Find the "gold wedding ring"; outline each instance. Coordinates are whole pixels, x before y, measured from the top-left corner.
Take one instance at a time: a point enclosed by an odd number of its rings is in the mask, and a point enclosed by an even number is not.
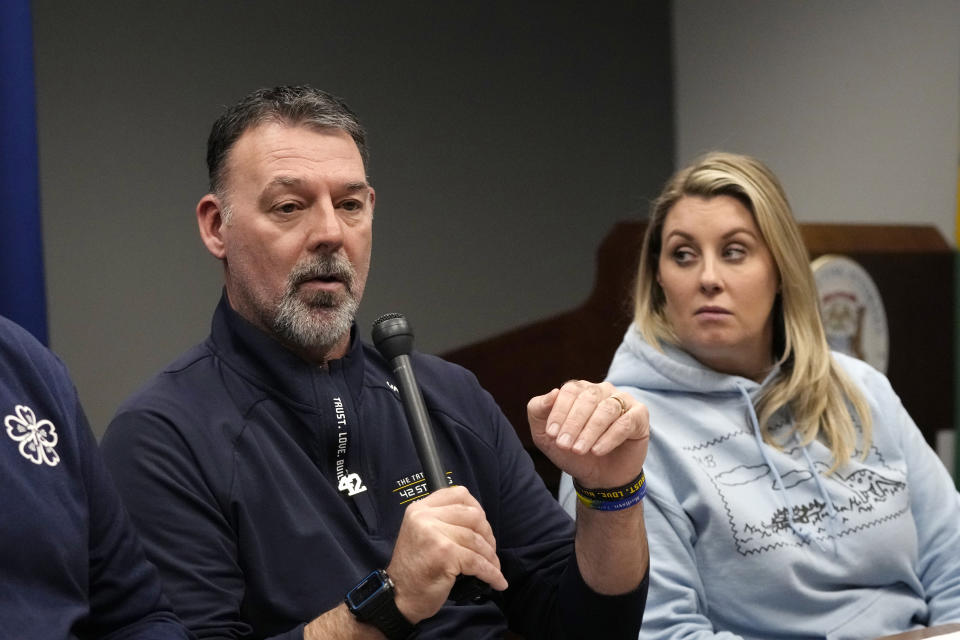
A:
[[[619,405],[620,409],[618,417],[622,417],[627,411],[627,407],[625,402],[618,395],[612,395],[608,398],[616,401]]]

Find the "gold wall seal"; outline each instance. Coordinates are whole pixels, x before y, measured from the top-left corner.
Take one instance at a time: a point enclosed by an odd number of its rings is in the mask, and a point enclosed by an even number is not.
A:
[[[865,361],[880,371],[886,373],[889,353],[889,336],[886,314],[879,291],[869,274],[856,262],[848,257],[836,255],[824,255],[813,261],[811,265],[816,283],[821,316],[830,348]]]

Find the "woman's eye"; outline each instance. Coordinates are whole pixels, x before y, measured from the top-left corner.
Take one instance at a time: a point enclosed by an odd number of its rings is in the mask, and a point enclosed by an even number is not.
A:
[[[726,248],[724,253],[727,258],[735,260],[741,259],[746,256],[746,249],[739,245],[734,245]]]
[[[675,249],[672,253],[673,259],[679,264],[685,264],[691,262],[697,255],[689,249],[683,247]]]

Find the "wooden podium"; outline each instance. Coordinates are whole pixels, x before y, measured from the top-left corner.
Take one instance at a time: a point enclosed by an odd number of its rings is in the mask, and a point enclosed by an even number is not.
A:
[[[862,265],[876,284],[885,306],[890,337],[888,378],[932,446],[938,430],[952,427],[954,418],[954,320],[954,252],[935,228],[924,226],[890,226],[809,224],[800,226],[812,259],[827,253],[846,255]],[[632,291],[645,222],[618,222],[602,242],[597,253],[597,270],[592,293],[582,305],[568,311],[440,355],[471,370],[497,401],[530,454],[549,489],[556,493],[560,472],[533,446],[526,418],[526,401],[572,378],[601,381],[632,317]]]

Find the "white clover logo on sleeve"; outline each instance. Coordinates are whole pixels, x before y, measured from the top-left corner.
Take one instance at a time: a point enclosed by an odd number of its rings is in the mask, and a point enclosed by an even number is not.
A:
[[[12,440],[19,443],[19,451],[26,458],[35,464],[46,464],[50,466],[55,466],[60,462],[60,457],[55,448],[58,441],[56,430],[52,422],[46,419],[38,421],[32,409],[24,405],[16,405],[14,414],[5,417],[4,422],[7,433]]]

